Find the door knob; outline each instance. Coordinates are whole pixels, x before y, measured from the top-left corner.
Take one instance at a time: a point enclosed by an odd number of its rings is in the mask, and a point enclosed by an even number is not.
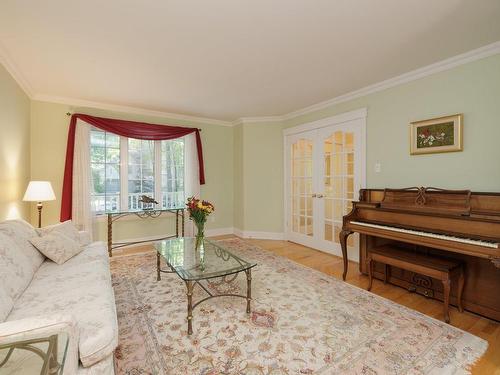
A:
[[[317,195],[318,194],[314,193],[312,195],[313,198],[317,197]]]
[[[325,196],[322,194],[317,194],[317,196],[316,194],[317,198],[322,198]]]

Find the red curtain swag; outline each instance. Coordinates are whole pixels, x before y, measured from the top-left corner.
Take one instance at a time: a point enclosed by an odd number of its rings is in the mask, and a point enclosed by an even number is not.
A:
[[[65,169],[64,172],[61,209],[60,218],[61,222],[71,219],[72,215],[72,195],[73,167],[75,135],[77,119],[84,121],[99,129],[129,138],[148,140],[169,140],[182,137],[192,133],[196,133],[196,141],[199,165],[199,170],[200,184],[205,184],[204,168],[201,139],[199,129],[194,128],[159,125],[146,123],[97,117],[83,114],[73,114],[71,118],[68,134]]]

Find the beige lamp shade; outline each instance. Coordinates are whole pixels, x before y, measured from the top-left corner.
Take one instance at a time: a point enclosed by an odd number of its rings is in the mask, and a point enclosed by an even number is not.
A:
[[[23,201],[34,201],[39,202],[55,200],[56,198],[50,182],[48,181],[30,181],[24,196]]]

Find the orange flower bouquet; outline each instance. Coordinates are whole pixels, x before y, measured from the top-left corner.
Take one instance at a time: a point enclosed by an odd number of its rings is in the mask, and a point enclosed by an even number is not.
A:
[[[186,203],[187,211],[189,212],[190,218],[193,221],[197,228],[196,243],[196,248],[198,248],[202,241],[204,237],[204,226],[206,222],[208,217],[215,209],[213,204],[207,201],[198,199],[193,196],[188,198]]]

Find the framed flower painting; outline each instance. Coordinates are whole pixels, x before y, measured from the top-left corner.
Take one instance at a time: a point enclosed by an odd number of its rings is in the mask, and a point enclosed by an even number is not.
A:
[[[455,115],[425,120],[410,123],[410,152],[412,155],[434,153],[462,151],[463,147],[462,131],[463,123],[463,114]]]

